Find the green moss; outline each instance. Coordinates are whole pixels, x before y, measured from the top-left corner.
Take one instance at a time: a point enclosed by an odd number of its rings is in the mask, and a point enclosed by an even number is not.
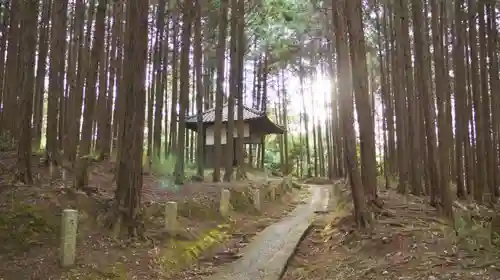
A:
[[[207,231],[199,236],[196,240],[190,241],[184,241],[172,240],[169,244],[156,259],[156,262],[162,272],[165,276],[177,271],[192,264],[202,256],[202,254],[212,247],[222,243],[229,237],[229,225],[221,225],[216,228]]]
[[[47,213],[47,210],[40,206],[28,204],[15,203],[11,209],[0,214],[0,241],[3,245],[1,251],[7,252],[12,251],[23,251],[28,249],[33,245],[45,242],[49,239],[51,239],[46,237],[55,237],[60,226],[57,222],[53,214]]]

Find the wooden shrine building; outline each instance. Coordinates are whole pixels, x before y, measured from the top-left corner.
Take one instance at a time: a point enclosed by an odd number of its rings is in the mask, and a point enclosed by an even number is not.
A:
[[[244,106],[243,110],[244,130],[244,144],[261,144],[267,134],[284,134],[284,128],[272,122],[268,117],[265,112]],[[204,164],[205,168],[213,168],[215,148],[214,144],[215,126],[215,107],[202,113],[204,146]],[[227,141],[227,136],[228,107],[226,103],[222,109],[222,117],[221,140],[223,155]],[[197,132],[197,115],[193,115],[186,118],[186,128]],[[235,105],[234,116],[235,124],[233,132],[233,142],[235,141],[238,135],[236,121],[238,120],[236,107]],[[222,166],[225,166],[227,157],[223,156],[221,160]],[[233,157],[235,157],[236,157],[235,152]],[[233,162],[236,160],[233,158]]]

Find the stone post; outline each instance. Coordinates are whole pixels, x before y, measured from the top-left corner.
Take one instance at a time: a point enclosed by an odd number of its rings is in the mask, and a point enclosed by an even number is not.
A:
[[[277,194],[276,193],[276,187],[274,186],[270,186],[269,194],[270,198],[271,201],[275,201],[276,199]]]
[[[177,218],[178,214],[178,206],[177,202],[176,202],[171,201],[166,203],[165,208],[165,227],[167,231],[173,233],[177,231],[178,227],[178,222]]]
[[[226,189],[224,189],[221,191],[221,195],[219,207],[219,212],[221,216],[225,218],[227,217],[229,213],[230,197],[230,191]]]
[[[76,250],[76,239],[77,233],[78,215],[78,211],[73,209],[65,209],[62,214],[61,237],[61,246],[60,250],[61,264],[62,267],[67,267],[71,266],[75,264]]]
[[[53,179],[55,175],[55,168],[53,163],[51,162],[49,162],[49,172],[51,179]]]
[[[338,186],[335,184],[333,185],[331,185],[328,189],[328,208],[332,210],[335,209],[336,205],[335,188]]]
[[[260,190],[258,189],[254,189],[252,192],[252,199],[255,210],[256,210],[260,212],[261,210],[261,203]]]
[[[68,187],[67,176],[67,172],[63,167],[62,172],[62,181],[63,187]]]

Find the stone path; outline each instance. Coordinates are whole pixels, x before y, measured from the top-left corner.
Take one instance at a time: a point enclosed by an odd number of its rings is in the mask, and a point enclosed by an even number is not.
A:
[[[313,220],[315,211],[325,210],[328,200],[328,190],[326,186],[309,186],[309,190],[310,194],[307,202],[296,207],[289,215],[278,222],[268,227],[256,236],[256,238],[246,247],[242,251],[243,255],[240,259],[221,268],[220,271],[207,278],[207,280],[278,280],[281,276],[288,260],[290,258],[304,233],[310,226]]]

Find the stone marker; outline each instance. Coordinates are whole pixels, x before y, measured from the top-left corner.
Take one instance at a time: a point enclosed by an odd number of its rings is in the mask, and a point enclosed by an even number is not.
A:
[[[225,218],[226,217],[228,216],[229,212],[230,195],[230,191],[226,189],[223,189],[221,192],[221,196],[220,200],[219,211],[220,215]]]
[[[49,162],[49,173],[51,178],[53,178],[55,175],[55,168],[53,163],[51,162]]]
[[[269,197],[270,195],[270,200],[272,201],[276,200],[276,188],[275,186],[271,186],[270,188]]]
[[[328,208],[330,209],[334,209],[336,206],[335,188],[338,187],[335,185],[333,185],[328,188]]]
[[[261,211],[261,205],[260,190],[258,189],[254,189],[252,192],[252,199],[255,210],[260,211]]]
[[[61,264],[62,267],[66,267],[71,266],[75,264],[76,250],[76,241],[78,218],[78,211],[73,209],[64,209],[62,215],[61,246],[60,250]]]
[[[63,187],[68,187],[67,178],[67,172],[64,168],[62,171],[62,181]]]
[[[178,214],[178,206],[177,202],[176,202],[171,201],[166,203],[165,208],[165,227],[168,231],[172,233],[176,231],[178,226],[178,222],[177,218]]]

